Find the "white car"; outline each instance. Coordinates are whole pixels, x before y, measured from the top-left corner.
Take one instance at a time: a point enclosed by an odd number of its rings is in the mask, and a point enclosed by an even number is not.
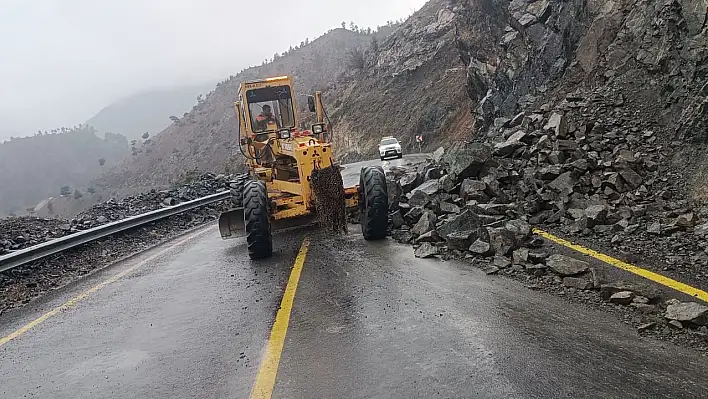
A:
[[[380,159],[383,160],[387,157],[395,155],[398,158],[402,158],[403,155],[401,146],[398,140],[393,137],[389,136],[387,137],[383,137],[380,143],[379,147]]]

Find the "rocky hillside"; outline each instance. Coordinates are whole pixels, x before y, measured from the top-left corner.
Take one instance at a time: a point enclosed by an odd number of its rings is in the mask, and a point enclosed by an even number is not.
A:
[[[403,176],[398,191],[401,211],[392,217],[401,241],[420,243],[424,253],[483,258],[493,255],[496,270],[519,266],[512,270],[543,277],[540,282],[561,284],[569,289],[588,290],[600,287],[587,283],[586,270],[556,277],[545,273],[550,266],[514,251],[519,242],[504,223],[510,218],[523,221],[525,232],[529,225],[540,227],[705,289],[708,285],[708,252],[704,243],[708,232],[708,207],[706,203],[706,127],[708,123],[708,4],[704,0],[603,2],[581,1],[490,2],[458,1],[453,7],[460,56],[466,67],[466,93],[470,97],[473,123],[465,142],[449,143],[444,154],[436,157],[441,162],[423,177],[416,174]]]
[[[336,29],[319,38],[287,53],[264,65],[247,69],[218,84],[214,90],[206,95],[192,110],[159,134],[146,145],[139,149],[137,155],[130,157],[107,173],[99,184],[114,188],[119,195],[135,192],[175,182],[199,171],[229,171],[241,166],[240,158],[235,156],[238,151],[236,144],[237,125],[233,109],[233,103],[237,97],[238,87],[241,81],[286,74],[292,74],[295,78],[301,106],[307,94],[333,87],[334,83],[347,74],[350,50],[368,46],[375,34],[368,34],[342,29]],[[391,29],[382,29],[377,35],[385,35]]]
[[[576,113],[578,127],[592,129],[601,117],[604,124],[631,120],[631,128],[654,132],[658,144],[681,139],[703,144],[706,134],[706,0],[656,1],[530,1],[432,0],[389,35],[374,41],[371,36],[338,29],[265,65],[249,69],[219,84],[195,109],[156,137],[150,144],[104,177],[105,185],[133,190],[167,184],[193,172],[233,170],[241,163],[235,154],[235,124],[232,107],[238,84],[241,80],[288,73],[295,75],[301,93],[324,90],[326,105],[332,120],[339,159],[343,162],[374,156],[379,138],[384,135],[395,135],[402,141],[407,152],[416,150],[415,135],[423,135],[425,149],[432,150],[439,145],[474,140],[497,140],[494,122],[513,118],[520,112],[556,109],[561,113]],[[679,163],[688,158],[695,176],[708,176],[708,167],[701,165],[702,156],[695,146],[682,146],[669,162]],[[588,107],[587,95],[610,97],[623,106],[622,111]],[[708,192],[700,180],[692,183],[696,193]],[[616,134],[621,135],[628,125],[618,124]],[[359,56],[351,56],[354,48],[361,50]],[[697,150],[699,157],[685,154]]]
[[[708,113],[706,102],[708,75],[708,40],[706,20],[708,5],[704,0],[599,2],[579,0],[560,3],[544,0],[531,3],[512,1],[491,8],[481,2],[471,1],[458,8],[458,26],[461,55],[467,67],[467,91],[474,104],[476,137],[493,135],[495,117],[513,118],[521,110],[547,110],[554,108],[572,121],[570,128],[583,134],[600,131],[616,135],[633,149],[632,138],[641,142],[647,140],[660,155],[662,164],[677,172],[700,169],[703,152],[697,145],[704,143]],[[693,181],[693,193],[699,192],[704,182]],[[646,135],[635,138],[637,131]]]
[[[101,134],[109,132],[125,135],[129,140],[138,139],[146,132],[155,134],[161,131],[171,124],[170,116],[180,117],[197,103],[198,96],[202,95],[210,91],[212,85],[202,85],[198,86],[189,86],[155,90],[134,95],[116,102],[104,108],[85,123],[92,126]]]
[[[50,196],[60,196],[81,197],[86,195],[92,179],[100,175],[104,168],[109,168],[129,153],[129,144],[124,136],[108,134],[105,139],[98,138],[91,127],[79,127],[70,129],[60,129],[52,133],[44,133],[31,137],[13,139],[0,144],[0,216],[14,213],[21,214],[25,213],[27,208],[32,208],[40,201]]]
[[[364,157],[370,158],[375,156],[380,138],[385,135],[397,136],[407,151],[419,151],[414,136],[422,134],[426,149],[433,149],[442,142],[469,134],[471,124],[469,108],[471,103],[465,92],[465,68],[461,62],[455,35],[456,14],[450,1],[440,0],[431,0],[392,34],[375,46],[369,46],[365,54],[365,63],[348,79],[340,81],[326,93],[325,98],[335,125],[335,144],[343,161]]]
[[[590,90],[606,87],[617,96],[625,98],[637,113],[629,116],[647,123],[677,129],[686,126],[706,126],[695,119],[701,115],[699,93],[706,82],[708,49],[706,18],[708,5],[704,0],[603,2],[580,0],[561,2],[545,0],[535,2],[511,1],[491,8],[478,1],[470,1],[458,12],[459,39],[461,54],[468,70],[468,92],[475,102],[477,119],[488,127],[495,116],[512,115],[525,105],[533,104],[539,106],[545,103],[562,100],[565,95],[579,89]]]

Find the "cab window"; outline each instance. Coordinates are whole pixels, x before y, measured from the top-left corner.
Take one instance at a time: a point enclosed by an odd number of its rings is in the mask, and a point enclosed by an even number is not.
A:
[[[382,139],[380,145],[387,145],[398,144],[398,143],[397,139],[393,138],[388,138],[390,139]]]
[[[249,90],[246,93],[250,117],[251,126],[253,133],[260,133],[285,128],[292,128],[295,126],[291,91],[289,86],[275,86]]]

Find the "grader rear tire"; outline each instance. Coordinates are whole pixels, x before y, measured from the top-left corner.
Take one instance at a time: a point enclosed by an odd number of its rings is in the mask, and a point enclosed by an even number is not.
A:
[[[266,258],[272,255],[272,236],[268,205],[267,191],[264,182],[257,180],[246,181],[243,192],[244,220],[247,238],[248,254],[251,259],[259,259]]]
[[[363,235],[366,240],[377,240],[385,238],[387,234],[388,222],[388,196],[387,185],[384,170],[379,166],[370,166],[362,168],[360,175],[360,196],[359,200],[360,210],[360,222]]]

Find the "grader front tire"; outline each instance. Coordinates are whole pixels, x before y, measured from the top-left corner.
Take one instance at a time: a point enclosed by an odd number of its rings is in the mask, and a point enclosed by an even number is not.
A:
[[[243,193],[244,219],[247,238],[248,253],[251,259],[259,259],[266,258],[272,255],[272,236],[268,205],[267,191],[264,182],[257,180],[254,180],[245,182]]]
[[[245,183],[249,180],[249,174],[240,174],[235,177],[234,181],[231,185],[231,198],[233,207],[238,208],[243,207],[243,195],[244,187]]]
[[[362,168],[360,175],[360,222],[363,235],[366,240],[377,240],[385,238],[387,234],[388,222],[388,198],[387,185],[384,170],[379,166],[370,166]]]

